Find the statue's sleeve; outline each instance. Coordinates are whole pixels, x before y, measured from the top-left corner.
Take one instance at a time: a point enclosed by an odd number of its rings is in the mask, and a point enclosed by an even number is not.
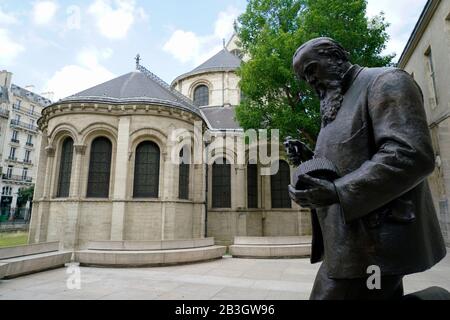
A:
[[[372,127],[376,153],[357,170],[335,181],[335,185],[340,201],[343,216],[345,223],[349,223],[368,214],[392,201],[417,186],[432,173],[435,167],[435,158],[423,103],[423,97],[419,87],[407,73],[399,69],[393,69],[383,73],[377,77],[368,89],[367,109],[368,121]]]

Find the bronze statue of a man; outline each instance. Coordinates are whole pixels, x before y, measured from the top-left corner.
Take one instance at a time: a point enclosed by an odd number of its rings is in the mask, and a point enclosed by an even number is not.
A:
[[[304,176],[299,178],[311,188],[302,191],[289,186],[290,197],[300,205],[312,209],[313,233],[312,263],[322,262],[310,299],[393,299],[403,297],[402,279],[406,275],[425,271],[440,261],[447,253],[426,179],[435,169],[435,157],[425,115],[422,92],[411,76],[404,71],[396,68],[364,68],[350,63],[348,53],[335,40],[328,38],[316,38],[302,45],[295,54],[293,64],[296,74],[310,84],[320,97],[321,105],[322,126],[316,146],[314,157],[327,159],[334,164],[341,177],[332,181]],[[370,290],[367,285],[368,279],[378,267],[381,273],[381,289]]]

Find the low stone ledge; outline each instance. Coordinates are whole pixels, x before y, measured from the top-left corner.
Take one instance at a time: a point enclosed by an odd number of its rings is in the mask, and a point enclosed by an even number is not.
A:
[[[1,248],[0,251],[0,260],[8,259],[12,258],[32,255],[51,252],[58,251],[59,249],[59,242],[50,242],[46,243],[42,243],[27,245],[11,247]]]
[[[5,263],[0,263],[0,279],[1,279],[6,275],[7,269],[7,264]]]
[[[44,253],[26,256],[12,258],[0,261],[0,264],[6,264],[2,266],[6,270],[4,276],[5,279],[13,278],[33,273],[41,272],[42,271],[61,267],[70,262],[72,257],[72,252],[51,252],[49,253]]]
[[[288,245],[309,244],[313,241],[311,236],[287,236],[285,237],[234,237],[234,245]]]
[[[311,246],[312,238],[308,236],[294,236],[292,237],[235,237],[234,244],[229,247],[229,251],[232,256],[238,258],[300,258],[309,257],[311,254]]]
[[[261,258],[265,259],[278,258],[303,258],[311,256],[311,244],[299,244],[301,245],[271,246],[254,246],[234,245],[230,246],[230,253],[233,257],[240,258]]]
[[[208,247],[171,250],[136,251],[115,251],[93,250],[86,250],[75,252],[75,261],[79,262],[81,265],[88,266],[113,267],[147,267],[173,265],[194,263],[222,258],[226,251],[226,247],[222,246],[210,246]]]
[[[186,249],[193,248],[208,247],[214,245],[214,238],[207,238],[203,239],[175,240],[151,241],[91,241],[88,245],[88,250],[113,251],[142,251],[165,250]]]

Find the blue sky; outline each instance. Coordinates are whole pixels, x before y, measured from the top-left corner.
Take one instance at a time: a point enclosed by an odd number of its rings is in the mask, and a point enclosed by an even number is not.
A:
[[[142,64],[169,83],[177,76],[192,69],[222,48],[222,38],[229,38],[232,33],[232,23],[239,14],[245,10],[246,0],[65,0],[0,0],[0,70],[6,69],[14,73],[13,82],[21,86],[34,85],[37,93],[53,91],[55,100],[134,70],[134,57],[138,52],[142,58]],[[391,25],[389,32],[391,36],[387,51],[400,54],[427,0],[368,0],[368,15],[371,16],[383,11]]]

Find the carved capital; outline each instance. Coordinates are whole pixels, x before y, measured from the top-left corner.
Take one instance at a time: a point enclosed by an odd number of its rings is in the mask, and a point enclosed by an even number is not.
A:
[[[86,149],[86,145],[76,144],[75,146],[74,144],[74,149],[76,154],[83,155],[85,154]]]
[[[46,153],[48,157],[54,157],[55,155],[55,149],[51,146],[47,146],[45,149]]]

